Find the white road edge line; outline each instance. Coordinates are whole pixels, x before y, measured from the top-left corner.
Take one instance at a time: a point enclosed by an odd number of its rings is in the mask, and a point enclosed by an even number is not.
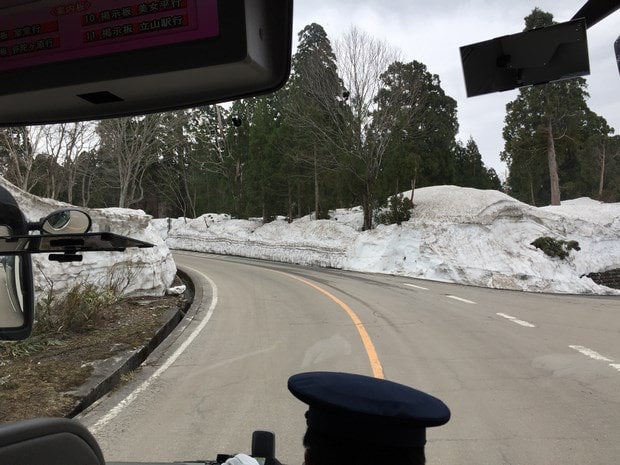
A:
[[[583,346],[577,345],[570,345],[569,347],[592,359],[599,361],[607,362],[609,366],[620,372],[620,363],[614,363],[614,360],[608,358],[604,356],[593,350]]]
[[[533,328],[537,327],[535,325],[523,320],[518,319],[515,317],[502,313],[496,313],[497,315],[507,319],[515,323],[525,327]]]
[[[422,290],[428,290],[428,288],[423,287],[407,283],[403,283],[403,285],[417,289]]]
[[[204,328],[210,320],[218,301],[218,289],[213,280],[201,272],[194,270],[205,278],[209,283],[212,289],[213,295],[212,301],[205,317],[181,345],[176,350],[153,374],[120,402],[90,428],[91,433],[95,434],[110,421],[120,414],[123,409],[129,405],[143,392],[166,370],[171,366],[196,338]]]
[[[470,304],[476,304],[476,302],[462,298],[456,296],[450,295],[445,295],[449,298],[462,302]]]

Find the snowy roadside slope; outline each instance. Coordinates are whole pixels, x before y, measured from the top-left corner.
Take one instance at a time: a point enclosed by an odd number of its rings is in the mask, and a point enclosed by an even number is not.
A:
[[[360,208],[332,211],[331,220],[312,221],[306,217],[289,224],[280,219],[263,226],[259,221],[233,220],[225,215],[204,215],[197,219],[153,220],[153,224],[171,248],[250,257],[368,272],[384,273],[488,287],[541,292],[611,294],[620,292],[596,284],[584,275],[620,267],[620,204],[603,204],[587,199],[567,202],[559,207],[536,208],[520,202],[502,193],[450,186],[436,186],[415,190],[413,217],[401,226],[380,226],[370,231],[359,231],[362,214]],[[579,241],[582,251],[572,252],[568,259],[550,258],[530,244],[540,236]]]
[[[93,219],[92,232],[112,232],[155,244],[154,248],[140,249],[127,249],[123,252],[115,252],[83,253],[83,261],[66,263],[50,262],[47,258],[47,254],[32,254],[35,283],[35,292],[39,297],[45,294],[53,283],[54,291],[62,292],[78,283],[86,282],[104,286],[110,284],[117,285],[124,296],[145,295],[163,295],[173,282],[176,274],[176,267],[170,251],[161,238],[149,223],[152,217],[139,210],[110,208],[106,209],[85,209]],[[20,190],[0,177],[0,183],[11,192],[29,221],[37,221],[58,209],[76,207],[57,201],[40,198]]]

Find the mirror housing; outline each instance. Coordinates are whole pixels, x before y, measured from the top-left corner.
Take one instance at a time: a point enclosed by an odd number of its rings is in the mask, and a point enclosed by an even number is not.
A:
[[[51,235],[47,234],[0,237],[0,255],[26,255],[34,253],[62,253],[75,254],[83,252],[106,251],[123,251],[128,247],[149,248],[154,246],[153,244],[113,233],[103,232],[75,234],[63,234]]]
[[[0,187],[0,237],[4,236],[19,235],[27,234],[28,228],[28,224],[14,197],[8,190],[1,186]]]

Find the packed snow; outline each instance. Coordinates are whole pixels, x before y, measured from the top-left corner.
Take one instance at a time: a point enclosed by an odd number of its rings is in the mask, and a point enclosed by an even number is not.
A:
[[[532,207],[497,191],[443,186],[416,189],[411,219],[401,225],[380,225],[369,231],[362,231],[363,212],[360,207],[330,211],[330,220],[315,220],[310,216],[288,223],[283,217],[264,225],[261,220],[239,220],[223,214],[206,214],[197,218],[153,219],[142,211],[116,208],[86,209],[93,219],[93,231],[109,231],[156,244],[152,249],[129,249],[125,252],[85,253],[83,262],[65,263],[49,262],[44,254],[35,255],[36,292],[41,296],[53,285],[55,290],[65,290],[78,280],[104,284],[116,281],[125,295],[161,295],[172,286],[176,270],[170,249],[187,250],[373,273],[382,273],[486,287],[537,292],[620,295],[620,291],[598,285],[586,275],[620,268],[620,203],[606,204],[587,198],[566,201],[560,206]],[[24,193],[0,178],[1,183],[11,191],[29,220],[36,220],[68,205]],[[571,252],[567,259],[551,258],[530,243],[542,236],[578,242],[582,250]]]

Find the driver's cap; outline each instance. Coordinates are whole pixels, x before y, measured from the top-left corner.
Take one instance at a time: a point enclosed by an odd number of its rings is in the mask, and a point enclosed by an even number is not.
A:
[[[288,381],[288,388],[293,395],[310,406],[306,416],[308,428],[328,435],[370,442],[389,447],[420,447],[426,444],[426,428],[446,424],[450,418],[450,410],[442,401],[430,395],[407,386],[386,380],[354,374],[331,372],[311,372],[294,375]]]

